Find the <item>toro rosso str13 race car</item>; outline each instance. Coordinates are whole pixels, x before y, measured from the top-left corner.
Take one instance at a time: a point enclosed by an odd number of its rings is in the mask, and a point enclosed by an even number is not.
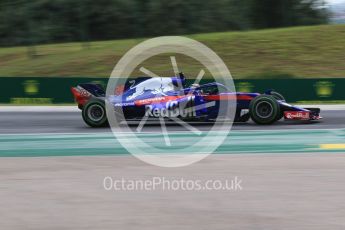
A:
[[[280,119],[312,121],[321,119],[320,114],[320,109],[316,108],[303,108],[291,105],[287,103],[282,95],[271,90],[268,91],[263,94],[255,93],[231,92],[223,85],[216,82],[200,85],[194,84],[190,86],[186,86],[186,81],[184,76],[181,72],[179,76],[171,77],[158,77],[152,78],[148,77],[138,78],[137,80],[126,82],[121,91],[106,98],[105,91],[101,85],[89,83],[79,85],[71,88],[73,94],[78,106],[82,111],[82,117],[86,124],[92,127],[102,127],[108,125],[105,107],[105,103],[109,103],[114,107],[115,111],[121,110],[123,115],[126,120],[140,120],[147,115],[151,119],[159,119],[163,117],[164,119],[177,118],[188,121],[211,121],[218,118],[219,112],[219,102],[226,100],[236,100],[237,104],[234,122],[247,122],[250,118],[256,123],[262,125],[272,124]],[[210,106],[202,106],[206,104]]]

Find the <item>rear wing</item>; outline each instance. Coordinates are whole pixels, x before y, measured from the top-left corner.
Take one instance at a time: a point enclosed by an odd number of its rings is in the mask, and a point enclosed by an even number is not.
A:
[[[79,84],[79,85],[75,87],[71,87],[71,91],[74,97],[76,103],[78,104],[78,108],[82,109],[85,104],[93,97],[103,98],[105,97],[105,93],[104,89],[101,85],[97,84],[89,83],[82,83],[84,84]]]

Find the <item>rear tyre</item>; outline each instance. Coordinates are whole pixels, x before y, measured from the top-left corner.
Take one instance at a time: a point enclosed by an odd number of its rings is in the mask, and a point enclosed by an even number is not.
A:
[[[279,104],[275,98],[273,96],[269,95],[260,95],[253,99],[250,104],[249,107],[250,114],[251,118],[254,122],[258,124],[265,125],[271,124],[275,122],[281,118],[281,112]]]
[[[85,123],[91,127],[104,127],[108,125],[107,117],[106,116],[105,103],[103,100],[97,99],[91,99],[83,108],[82,112],[82,116]]]

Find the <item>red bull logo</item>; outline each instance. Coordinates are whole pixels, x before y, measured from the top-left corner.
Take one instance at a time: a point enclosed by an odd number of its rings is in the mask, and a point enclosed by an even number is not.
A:
[[[196,116],[196,112],[195,108],[191,106],[194,97],[189,97],[187,101],[186,102],[170,101],[166,103],[164,107],[158,107],[154,105],[146,105],[145,108],[145,116],[158,118],[159,117],[171,118],[182,117],[184,118],[189,117],[194,117]]]
[[[283,113],[285,114],[284,115],[285,119],[296,120],[309,120],[310,118],[310,113],[306,111],[287,111]]]

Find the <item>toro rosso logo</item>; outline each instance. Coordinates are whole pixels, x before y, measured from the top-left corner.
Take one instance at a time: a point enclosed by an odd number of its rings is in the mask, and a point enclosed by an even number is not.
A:
[[[286,111],[285,113],[284,111],[284,115],[286,119],[297,120],[309,120],[310,118],[310,113],[306,111]]]

